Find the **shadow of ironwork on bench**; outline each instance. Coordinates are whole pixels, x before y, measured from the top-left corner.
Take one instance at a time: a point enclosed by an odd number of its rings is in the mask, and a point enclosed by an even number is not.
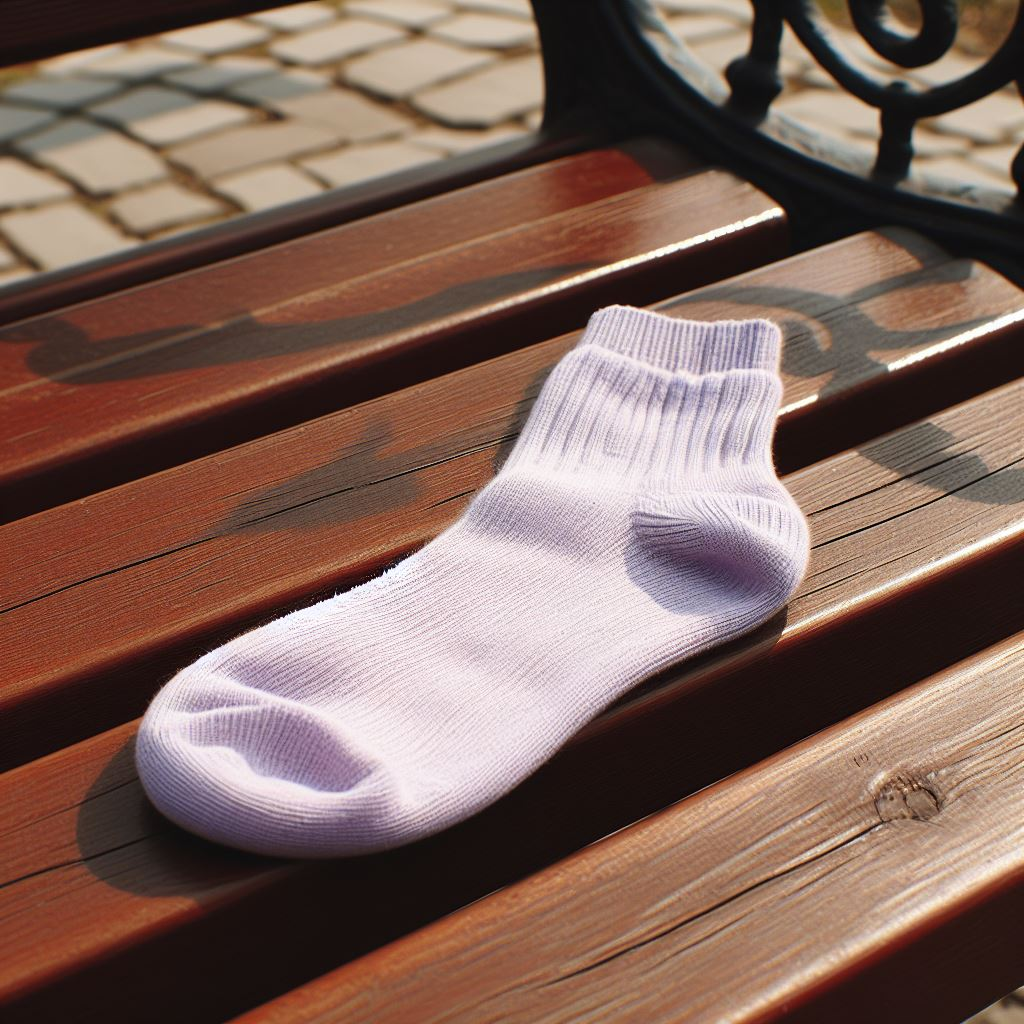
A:
[[[259,315],[247,312],[227,319],[221,324],[184,323],[95,340],[71,321],[58,316],[10,330],[0,342],[34,345],[25,359],[29,368],[41,377],[58,380],[70,386],[81,386],[291,355],[298,352],[355,345],[369,339],[421,330],[429,323],[541,289],[598,269],[593,261],[547,265],[513,272],[482,276],[445,287],[409,301],[318,322],[264,322]]]

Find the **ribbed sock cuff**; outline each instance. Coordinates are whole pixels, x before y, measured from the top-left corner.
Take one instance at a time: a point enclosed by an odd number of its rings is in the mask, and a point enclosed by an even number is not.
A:
[[[596,311],[590,318],[579,345],[595,345],[672,372],[682,371],[697,374],[736,369],[761,369],[778,372],[781,349],[781,332],[775,324],[765,319],[704,321],[688,320],[649,310],[623,305],[611,305]]]
[[[776,373],[748,368],[697,374],[664,369],[594,344],[580,345],[565,355],[547,379],[508,462],[509,467],[530,463],[563,470],[600,473],[621,483],[647,476],[668,479],[689,473],[706,473],[744,465],[769,463],[771,455],[771,440],[783,385]]]

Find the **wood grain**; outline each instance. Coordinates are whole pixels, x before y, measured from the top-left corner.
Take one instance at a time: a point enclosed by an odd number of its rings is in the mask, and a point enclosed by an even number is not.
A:
[[[586,727],[542,769],[496,805],[439,836],[386,854],[323,864],[295,864],[247,857],[189,838],[148,809],[132,773],[130,724],[0,776],[0,946],[12,952],[0,964],[0,1000],[6,1021],[57,1019],[73,1004],[78,1020],[105,1019],[112,984],[129,1016],[134,1008],[152,1020],[219,1021],[481,897],[770,754],[1024,627],[1024,607],[1010,600],[1024,564],[1024,385],[1021,380],[787,477],[787,485],[810,519],[814,547],[807,579],[784,613],[756,633],[646,683]]]
[[[113,307],[90,303],[90,330],[98,331],[98,345],[114,328],[105,326],[97,310],[119,307],[125,300],[134,303],[128,316],[142,318],[137,321],[140,330],[158,330],[172,313],[200,323],[205,320],[211,323],[245,312],[261,302],[283,302],[310,289],[324,288],[338,280],[337,263],[372,270],[698,169],[700,165],[676,145],[647,137],[554,158],[461,189],[378,213],[372,220],[344,225],[343,230],[321,230],[290,242],[260,249],[202,271],[165,278],[130,296],[121,296]],[[24,352],[0,351],[0,381],[33,380],[37,375],[27,366]],[[33,328],[45,333],[61,315],[33,318]],[[89,361],[90,350],[72,350],[69,366]],[[16,332],[5,330],[0,334],[6,344],[15,345]],[[5,324],[14,320],[6,306],[0,305],[0,318]],[[388,243],[381,246],[380,229],[388,234]]]
[[[781,255],[786,225],[781,210],[755,189],[722,172],[708,171],[619,191],[548,214],[532,212],[503,227],[477,209],[449,209],[447,216],[488,223],[488,231],[459,241],[449,227],[411,243],[388,241],[406,230],[399,209],[382,225],[366,221],[334,230],[346,237],[333,247],[332,261],[309,272],[310,249],[292,253],[276,284],[264,284],[267,268],[235,267],[233,293],[220,296],[222,274],[199,271],[173,285],[155,285],[13,326],[0,337],[7,354],[0,408],[0,502],[9,515],[22,515],[381,393],[576,327],[601,298],[644,302],[665,294],[667,281],[700,285]],[[177,303],[183,287],[194,290],[193,299]]]
[[[280,610],[357,582],[423,543],[454,519],[507,451],[547,371],[578,337],[571,334],[197,462],[0,528],[0,663],[0,759],[9,767],[134,717],[168,675],[206,648]],[[984,266],[948,255],[910,233],[866,234],[664,303],[668,311],[699,317],[772,315],[785,327],[784,398],[776,449],[779,466],[788,471],[1022,373],[1021,292]]]
[[[0,324],[7,324],[228,259],[398,207],[585,150],[602,150],[602,140],[594,136],[539,130],[525,136],[440,161],[433,162],[267,210],[243,215],[137,246],[128,253],[120,253],[45,272],[8,284],[0,293]]]
[[[867,1019],[957,1024],[1024,981],[1018,929],[1024,901],[1024,633],[987,651],[468,908],[240,1018],[239,1024],[470,1023],[486,1019],[531,1024],[592,1020],[642,1024],[795,1021],[860,1024]]]

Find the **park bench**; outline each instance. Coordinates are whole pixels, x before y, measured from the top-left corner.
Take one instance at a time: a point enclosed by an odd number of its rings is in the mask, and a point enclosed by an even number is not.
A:
[[[1024,982],[1024,747],[1024,600],[1024,204],[905,177],[914,108],[899,90],[864,95],[884,112],[875,167],[768,113],[781,16],[807,34],[800,4],[758,3],[751,55],[730,67],[731,93],[660,36],[648,9],[634,0],[533,0],[545,56],[547,110],[537,137],[228,223],[12,286],[0,295],[0,1018],[6,1021],[372,1022],[481,1021],[961,1021]],[[785,335],[776,463],[812,527],[811,567],[786,611],[752,634],[647,681],[589,724],[537,773],[483,813],[437,836],[384,854],[329,862],[276,861],[217,847],[178,830],[150,808],[133,773],[132,736],[150,697],[178,667],[245,628],[376,575],[448,526],[502,463],[549,369],[574,343],[593,308],[627,301],[697,319],[772,317]],[[0,58],[13,61],[257,9],[261,2],[169,0],[143,7],[13,2]],[[866,4],[853,5],[883,52],[894,46]],[[1005,44],[1024,55],[1024,21]],[[997,54],[987,88],[1013,63]],[[908,62],[937,56],[904,47]],[[67,27],[50,35],[58,7]]]

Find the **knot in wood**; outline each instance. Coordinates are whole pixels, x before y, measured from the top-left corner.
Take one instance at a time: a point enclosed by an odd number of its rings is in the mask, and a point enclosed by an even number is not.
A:
[[[923,781],[901,772],[888,778],[882,783],[875,800],[880,819],[886,821],[901,819],[928,820],[939,813],[940,805],[937,794]]]

